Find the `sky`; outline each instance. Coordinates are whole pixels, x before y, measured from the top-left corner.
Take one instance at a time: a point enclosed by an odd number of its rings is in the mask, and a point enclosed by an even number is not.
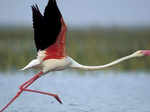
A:
[[[58,5],[67,24],[68,25],[73,26],[77,26],[98,25],[109,26],[118,25],[126,26],[130,25],[134,26],[135,25],[139,26],[140,25],[150,25],[150,0],[57,0],[58,4]],[[45,7],[48,1],[49,0],[0,0],[0,25],[32,25],[32,18],[31,5],[35,4],[36,3],[38,4],[42,13],[43,13]]]

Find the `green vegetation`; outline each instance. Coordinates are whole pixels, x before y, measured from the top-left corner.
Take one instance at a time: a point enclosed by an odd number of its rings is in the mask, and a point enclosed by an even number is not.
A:
[[[105,64],[116,59],[134,52],[137,50],[144,49],[150,49],[150,28],[124,28],[118,27],[106,28],[94,27],[90,27],[88,28],[83,30],[82,28],[72,28],[72,29],[68,31],[67,38],[67,51],[68,55],[72,57],[76,60],[83,64],[88,65],[98,65]],[[33,30],[30,28],[21,28],[18,27],[14,28],[1,28],[0,31],[0,71],[4,71],[12,69],[19,69],[26,65],[29,61],[36,57],[36,50],[34,45],[33,34]],[[149,70],[150,66],[150,57],[144,57],[146,58],[133,59],[122,63],[114,67],[113,68],[113,69],[122,70]]]

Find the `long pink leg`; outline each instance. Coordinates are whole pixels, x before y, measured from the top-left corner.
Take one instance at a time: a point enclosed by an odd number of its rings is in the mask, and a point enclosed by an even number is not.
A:
[[[16,98],[20,96],[20,95],[23,91],[23,89],[21,89],[21,88],[25,86],[26,84],[27,88],[30,84],[31,86],[31,82],[32,83],[37,79],[40,77],[41,74],[42,76],[43,72],[41,72],[37,74],[32,78],[20,86],[20,88],[20,90],[17,92],[16,96],[13,97],[6,106],[1,109],[0,112],[2,112],[11,104],[16,100]]]
[[[55,98],[58,102],[62,104],[62,101],[60,99],[58,95],[46,92],[39,91],[35,90],[27,89],[26,88],[32,84],[32,83],[37,79],[33,78],[32,79],[26,82],[22,85],[20,87],[21,90],[25,91],[38,93],[51,96]],[[38,77],[38,76],[37,75],[37,77]],[[39,75],[39,77],[40,77],[40,76]],[[26,86],[26,84],[27,84],[27,85]]]
[[[0,112],[3,112],[14,100],[15,102],[15,100],[19,95],[20,97],[20,95],[23,91],[24,90],[20,90],[16,95],[17,96],[14,96],[11,100],[5,107],[0,110]]]
[[[62,104],[62,102],[59,97],[58,95],[46,92],[44,92],[36,90],[27,89],[23,89],[23,91],[33,92],[42,94],[52,96],[60,103]]]
[[[14,100],[15,102],[15,100],[19,95],[20,97],[20,94],[24,91],[33,92],[47,95],[55,97],[55,98],[59,103],[63,103],[62,102],[58,96],[58,95],[50,93],[38,91],[37,90],[25,89],[28,87],[36,80],[44,73],[42,72],[41,72],[37,74],[32,78],[24,83],[19,87],[20,89],[20,91],[15,95],[17,96],[14,96],[8,104],[1,110],[0,111],[1,112],[3,112],[9,105],[13,103]]]
[[[39,77],[40,77],[38,74],[36,75],[29,80],[22,84],[19,88],[21,89],[30,82],[34,80]]]
[[[34,76],[34,77],[27,81],[19,87],[20,89],[21,90],[28,87],[36,80],[44,73],[42,72],[39,73]]]
[[[28,92],[35,92],[35,93],[40,93],[40,94],[48,95],[54,97],[57,101],[62,104],[62,101],[60,99],[59,96],[55,94],[49,93],[48,92],[42,92],[43,91],[31,90],[31,89],[26,89],[27,87],[30,86],[36,79],[33,79],[26,82],[25,82],[23,85],[20,86],[20,89],[24,91],[28,91]],[[25,83],[27,83],[25,84]],[[26,85],[27,84],[27,85]]]

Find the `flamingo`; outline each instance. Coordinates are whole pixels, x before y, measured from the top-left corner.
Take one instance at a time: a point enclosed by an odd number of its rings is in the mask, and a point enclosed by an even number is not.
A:
[[[57,71],[67,69],[71,69],[92,70],[101,70],[101,69],[110,67],[119,63],[126,60],[137,57],[150,56],[150,50],[140,50],[133,53],[129,55],[116,60],[107,64],[98,66],[91,66],[81,65],[66,54],[65,41],[67,29],[67,27],[59,10],[57,5],[56,0],[49,0],[49,1],[45,9],[44,15],[41,14],[39,9],[37,5],[36,4],[31,6],[32,9],[33,19],[34,36],[35,44],[37,51],[37,55],[36,59],[34,59],[26,66],[22,69],[20,70],[25,70],[33,68],[34,69],[38,69],[40,72],[36,74],[29,80],[24,83],[19,87],[19,91],[17,92],[16,96],[13,97],[8,104],[1,109],[0,112],[3,112],[8,106],[14,102],[16,98],[18,98],[23,91],[38,93],[51,96],[55,98],[59,103],[63,103],[62,102],[58,95],[56,94],[29,89],[28,88],[32,83],[45,74],[49,72]]]

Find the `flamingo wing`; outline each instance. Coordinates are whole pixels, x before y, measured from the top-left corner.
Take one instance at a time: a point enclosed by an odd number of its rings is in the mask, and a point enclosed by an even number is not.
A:
[[[42,44],[45,44],[43,42],[45,41],[43,41],[45,37],[43,39],[42,36],[44,32],[44,31],[43,27],[44,29],[43,21],[44,23],[44,18],[42,14],[41,14],[37,5],[33,5],[32,7],[33,21],[34,35],[35,44],[37,49],[37,51],[41,49],[42,50],[43,49]]]
[[[37,5],[33,5],[32,7],[33,19],[34,37],[35,43],[37,50],[37,51],[42,50],[46,51],[47,57],[44,59],[55,58],[61,58],[65,56],[65,41],[66,33],[67,29],[62,16],[59,10],[57,5],[56,0],[49,0],[48,4],[45,9],[44,15],[41,14]]]

